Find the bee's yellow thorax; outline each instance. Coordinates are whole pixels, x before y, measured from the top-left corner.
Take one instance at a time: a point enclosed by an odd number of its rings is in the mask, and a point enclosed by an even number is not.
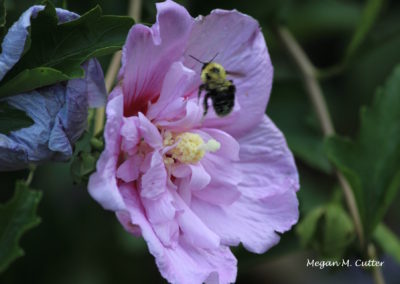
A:
[[[221,64],[215,62],[212,62],[208,63],[204,66],[201,74],[201,78],[204,83],[214,83],[218,84],[223,83],[226,79],[226,72],[224,68]]]

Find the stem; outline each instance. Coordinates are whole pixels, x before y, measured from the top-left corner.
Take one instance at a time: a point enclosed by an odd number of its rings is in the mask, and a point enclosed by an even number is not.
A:
[[[113,56],[110,63],[105,76],[105,82],[107,93],[110,93],[115,81],[115,79],[118,73],[120,65],[122,52],[118,50]],[[102,131],[104,126],[105,114],[105,107],[101,107],[96,110],[96,115],[94,123],[94,135],[96,135]],[[142,2],[142,0],[130,0],[129,6],[129,10],[128,15],[134,18],[136,22],[140,22]]]
[[[319,83],[317,79],[317,73],[315,68],[303,50],[288,29],[284,27],[278,27],[276,30],[277,35],[291,56],[300,71],[308,94],[319,121],[325,137],[335,134],[335,132],[330,114]],[[354,195],[348,182],[342,174],[336,169],[335,173],[343,190],[346,202],[350,212],[362,250],[365,250],[365,242],[361,220]],[[383,284],[385,283],[379,267],[374,267],[373,271],[375,282],[378,284]],[[367,250],[368,258],[373,259],[377,256],[375,254],[375,249],[372,243],[369,243]]]
[[[279,38],[283,43],[286,48],[300,70],[307,92],[309,95],[315,111],[319,119],[320,124],[325,136],[329,136],[334,134],[334,130],[333,126],[327,106],[327,105],[323,96],[321,88],[316,78],[316,71],[314,67],[309,60],[307,56],[288,30],[287,28],[283,27],[277,28],[277,33]]]
[[[379,266],[372,266],[372,273],[376,284],[385,284],[385,281],[382,274],[381,270]],[[371,242],[368,246],[367,251],[369,259],[376,259],[376,251],[375,247]]]
[[[27,186],[31,186],[30,185],[33,179],[35,170],[36,170],[36,166],[34,165],[29,165],[29,173],[27,179],[26,179],[25,183]]]

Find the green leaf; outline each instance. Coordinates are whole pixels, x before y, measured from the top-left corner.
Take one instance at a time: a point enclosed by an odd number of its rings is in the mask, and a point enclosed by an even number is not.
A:
[[[89,178],[90,175],[94,172],[96,168],[96,164],[99,157],[99,155],[86,152],[80,152],[78,155],[74,156],[74,158],[71,164],[71,175],[74,181],[74,182],[78,183],[87,182]]]
[[[5,2],[4,0],[0,0],[0,43],[2,43],[5,35],[6,27],[5,28],[6,20],[6,13]],[[0,51],[0,53],[2,49],[0,44]]]
[[[289,146],[295,156],[310,166],[326,173],[330,173],[332,168],[324,151],[323,142],[323,136],[306,94],[302,91],[303,89],[301,84],[288,84],[280,83],[274,85],[273,92],[268,106],[267,113],[282,131],[286,138]]]
[[[1,32],[3,33],[6,22],[6,13],[5,2],[4,0],[0,0],[0,29],[2,30]]]
[[[327,139],[326,144],[327,155],[337,168],[346,176],[353,190],[362,221],[366,238],[370,237],[373,231],[384,215],[400,186],[400,71],[400,65],[388,80],[384,88],[378,89],[371,108],[361,108],[361,124],[359,133],[354,141],[336,136]]]
[[[9,202],[3,205],[0,205],[0,272],[4,271],[10,264],[13,261],[24,254],[23,250],[19,247],[18,243],[21,237],[26,231],[39,224],[40,219],[36,214],[37,206],[41,198],[41,192],[31,190],[23,181],[17,181],[14,196]]]
[[[296,36],[297,39],[312,38],[316,38],[322,35],[326,35],[330,33],[347,33],[352,30],[360,16],[361,12],[358,4],[353,1],[327,0],[322,1],[318,0],[314,0],[310,1],[294,1],[289,13],[287,26]]]
[[[17,130],[21,128],[29,127],[33,124],[33,120],[29,117],[27,116],[25,112],[17,109],[11,106],[5,102],[0,102],[0,133],[4,134],[8,134],[9,132]]]
[[[377,20],[382,8],[384,0],[368,0],[362,12],[362,14],[358,22],[355,30],[349,44],[348,45],[344,56],[341,61],[337,64],[330,67],[324,70],[319,70],[319,75],[321,78],[328,77],[339,74],[344,71],[344,69],[348,67],[348,63],[354,60],[356,54],[360,52],[361,48],[366,40],[374,25]],[[371,42],[368,42],[367,46],[371,46]],[[394,59],[390,57],[385,55],[386,58]],[[375,63],[378,61],[374,61],[374,67]],[[379,29],[380,33],[382,29]],[[363,83],[365,78],[363,77]]]
[[[112,53],[120,49],[124,43],[127,33],[134,22],[130,17],[112,16],[103,16],[99,5],[76,20],[58,25],[58,21],[55,9],[52,4],[47,3],[45,9],[39,13],[37,17],[31,21],[30,43],[26,48],[27,50],[20,60],[7,74],[0,85],[0,96],[7,96],[16,94],[59,82],[75,78],[84,77],[84,72],[80,65],[90,58],[101,56]]]
[[[384,0],[368,0],[363,11],[361,18],[354,33],[350,43],[347,49],[346,54],[345,61],[349,60],[355,53],[366,37],[366,36],[371,29],[376,20],[383,5]]]
[[[351,220],[347,213],[339,204],[332,203],[325,206],[319,207],[308,213],[297,227],[296,231],[299,237],[301,245],[304,247],[310,247],[318,251],[323,257],[335,259],[340,259],[344,254],[346,249],[354,239],[354,228]]]
[[[4,27],[6,23],[6,10],[4,0],[0,0],[0,28],[4,28]]]
[[[99,133],[94,137],[94,125],[95,113],[92,109],[89,113],[88,120],[89,129],[85,132],[77,142],[75,146],[74,154],[70,166],[70,170],[71,176],[74,182],[78,184],[87,183],[91,174],[96,170],[96,163],[99,158],[100,154],[104,149],[103,132]]]
[[[386,254],[391,255],[400,265],[400,241],[398,237],[387,227],[383,224],[382,223],[377,226],[377,227],[374,233],[374,239],[383,250]]]

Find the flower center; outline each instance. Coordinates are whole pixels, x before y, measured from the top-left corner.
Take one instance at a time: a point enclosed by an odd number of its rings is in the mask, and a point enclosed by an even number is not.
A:
[[[172,159],[177,160],[183,163],[196,163],[201,160],[204,156],[206,152],[213,152],[217,151],[220,147],[220,143],[214,139],[210,139],[206,144],[200,135],[194,133],[186,132],[180,134],[175,137],[169,132],[166,132],[164,138],[164,145],[168,146],[172,145],[177,142],[176,146],[168,152],[168,153]]]

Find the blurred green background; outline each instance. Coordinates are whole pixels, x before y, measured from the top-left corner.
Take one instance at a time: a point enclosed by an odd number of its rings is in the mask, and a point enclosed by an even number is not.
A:
[[[283,0],[243,1],[179,0],[193,16],[206,15],[214,8],[236,9],[257,19],[262,27],[268,45],[275,71],[274,84],[267,112],[286,136],[290,147],[295,155],[300,174],[301,188],[299,194],[301,218],[318,205],[328,202],[335,194],[338,185],[330,165],[323,152],[323,136],[309,100],[304,90],[300,75],[291,60],[274,35],[272,27],[278,24],[287,25],[315,65],[322,70],[328,70],[341,62],[361,16],[366,1],[348,0]],[[148,252],[143,240],[134,238],[124,231],[113,214],[102,209],[88,194],[84,187],[73,185],[69,172],[69,164],[49,164],[38,169],[31,187],[44,191],[43,197],[38,210],[42,220],[40,225],[27,233],[22,239],[21,244],[27,254],[13,263],[7,271],[0,276],[0,283],[94,283],[98,284],[119,283],[166,283],[159,274],[153,258]],[[338,74],[322,80],[322,85],[337,132],[345,136],[354,137],[359,126],[359,111],[361,106],[370,104],[376,88],[382,85],[400,59],[400,1],[384,1],[377,20],[361,45]],[[238,283],[372,283],[372,279],[367,272],[360,269],[322,270],[306,267],[307,258],[318,259],[319,255],[311,250],[301,248],[295,229],[284,235],[279,245],[263,255],[254,255],[240,248],[233,249],[239,261]],[[118,0],[87,1],[67,0],[68,9],[81,14],[98,4],[102,7],[105,14],[127,14],[128,1]],[[15,178],[26,178],[27,171],[12,173],[0,173],[0,202],[4,202],[12,196]],[[19,0],[7,0],[6,5],[8,10],[7,21],[9,26],[28,7],[41,1]],[[398,195],[383,221],[395,234],[400,235],[400,211],[398,207],[400,200]],[[383,269],[387,283],[400,283],[400,266],[389,256],[381,254],[385,261]],[[153,23],[155,19],[155,1],[143,0],[142,23]],[[105,71],[111,57],[103,57],[101,62]],[[357,253],[349,251],[348,255],[357,258]],[[53,1],[60,6],[64,1]]]

